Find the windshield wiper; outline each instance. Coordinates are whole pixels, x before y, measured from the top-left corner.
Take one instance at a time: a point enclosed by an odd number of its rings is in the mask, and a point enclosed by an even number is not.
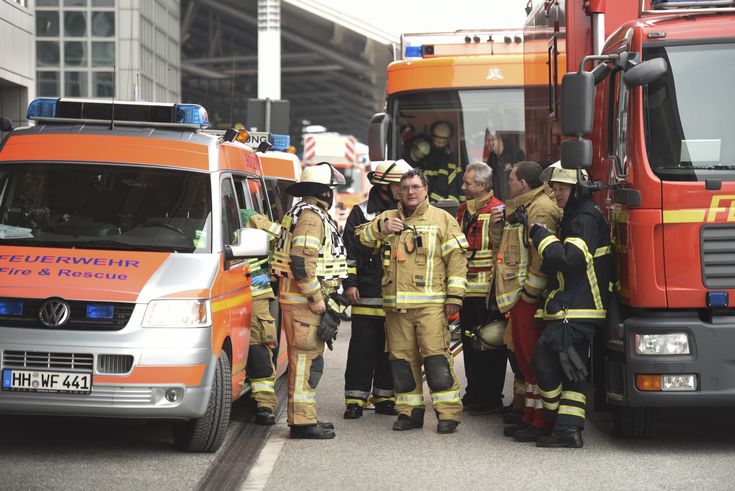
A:
[[[192,252],[194,248],[189,248],[172,246],[156,245],[140,244],[136,244],[106,239],[97,239],[95,240],[91,240],[79,241],[74,244],[74,248],[85,249],[89,249],[101,247],[108,249],[129,250],[160,252]]]

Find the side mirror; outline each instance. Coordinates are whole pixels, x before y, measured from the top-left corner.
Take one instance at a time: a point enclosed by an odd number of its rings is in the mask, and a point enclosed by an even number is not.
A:
[[[387,134],[388,134],[389,119],[386,113],[376,113],[371,119],[369,125],[368,137],[369,153],[369,157],[371,161],[381,161],[386,159]]]
[[[570,169],[588,169],[592,163],[592,144],[590,140],[578,136],[576,139],[563,141],[561,145],[561,164],[563,168]]]
[[[245,228],[237,230],[237,243],[234,245],[229,245],[225,246],[225,258],[229,260],[246,258],[267,256],[269,252],[269,241],[270,237],[268,233],[258,229]]]
[[[0,131],[5,132],[11,131],[13,129],[12,122],[9,118],[3,117],[1,118],[0,119]]]
[[[595,89],[593,72],[580,71],[575,73],[568,73],[563,76],[561,94],[561,119],[562,135],[567,136],[584,136],[592,133],[593,126]]]
[[[649,84],[655,81],[666,73],[668,69],[667,63],[664,58],[654,58],[640,63],[629,69],[623,76],[623,81],[628,88],[633,88]]]
[[[266,141],[262,141],[258,146],[256,150],[256,152],[260,153],[264,153],[268,151],[272,146],[271,142]]]

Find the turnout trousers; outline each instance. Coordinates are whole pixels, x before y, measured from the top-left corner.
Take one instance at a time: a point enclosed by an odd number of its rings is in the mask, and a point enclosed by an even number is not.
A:
[[[453,367],[453,359],[449,351],[450,335],[448,329],[448,324],[443,305],[431,306],[402,310],[386,310],[386,335],[396,395],[396,403],[395,407],[399,414],[410,416],[413,408],[424,409],[422,364],[425,370],[433,406],[439,420],[450,420],[459,421],[462,413],[462,405],[459,386]]]
[[[507,351],[505,347],[484,351],[475,350],[471,341],[465,334],[465,330],[484,323],[487,319],[488,312],[484,298],[476,297],[466,297],[460,312],[460,323],[461,327],[464,365],[467,382],[466,392],[463,399],[463,404],[479,404],[488,405],[493,407],[502,405],[503,391],[507,361]]]
[[[530,304],[520,298],[510,311],[510,317],[512,324],[513,343],[516,361],[526,383],[525,398],[525,408],[522,423],[542,429],[549,429],[552,425],[546,420],[541,401],[535,373],[531,367],[531,358],[538,339],[543,331],[544,324],[535,320],[534,316],[537,308],[537,304]]]
[[[251,326],[247,371],[252,389],[252,394],[258,408],[267,408],[274,412],[276,407],[275,384],[275,368],[273,362],[273,354],[272,350],[276,345],[277,336],[275,322],[270,312],[270,300],[267,296],[253,297],[253,311],[251,317]]]
[[[355,404],[364,407],[367,403],[372,388],[373,402],[377,403],[395,400],[394,391],[394,385],[388,355],[385,350],[385,317],[367,316],[352,314],[352,328],[345,373],[345,396],[346,404]]]
[[[281,303],[282,321],[288,344],[289,361],[288,366],[288,390],[287,421],[289,426],[296,425],[313,425],[317,423],[316,408],[316,389],[323,373],[324,362],[323,355],[325,343],[318,338],[317,331],[322,316],[311,312],[307,304],[285,304]]]

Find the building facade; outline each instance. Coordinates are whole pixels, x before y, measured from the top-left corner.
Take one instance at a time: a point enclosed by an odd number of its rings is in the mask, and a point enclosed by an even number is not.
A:
[[[15,126],[24,125],[28,101],[35,96],[35,62],[33,44],[34,33],[33,12],[28,0],[0,0],[0,116],[9,118]]]
[[[35,22],[36,96],[53,97],[114,98],[120,100],[134,100],[168,102],[178,101],[181,95],[180,64],[180,0],[35,0]]]

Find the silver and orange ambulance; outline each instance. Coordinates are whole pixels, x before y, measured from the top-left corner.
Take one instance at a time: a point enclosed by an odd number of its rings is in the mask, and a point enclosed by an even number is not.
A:
[[[242,143],[202,133],[208,123],[205,109],[193,104],[157,104],[65,99],[36,99],[29,105],[28,116],[36,125],[11,131],[0,144],[0,367],[2,374],[0,413],[8,413],[172,419],[176,446],[187,451],[214,451],[221,445],[227,429],[232,401],[244,394],[251,308],[250,278],[246,258],[268,255],[267,233],[242,227],[239,208],[254,208],[250,181],[264,187],[259,158]]]

